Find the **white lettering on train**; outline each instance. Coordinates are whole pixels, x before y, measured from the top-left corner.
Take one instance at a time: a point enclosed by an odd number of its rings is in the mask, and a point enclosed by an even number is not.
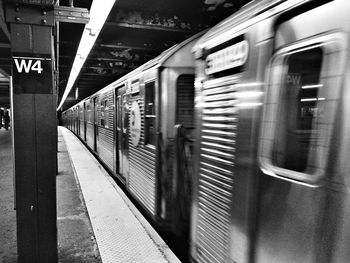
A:
[[[244,65],[248,57],[249,47],[248,41],[246,40],[240,42],[213,53],[207,56],[206,60],[207,64],[206,73],[208,75],[212,74],[232,68],[235,68]]]

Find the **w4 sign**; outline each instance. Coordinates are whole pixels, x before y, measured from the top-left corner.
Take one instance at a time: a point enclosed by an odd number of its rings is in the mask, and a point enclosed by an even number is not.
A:
[[[37,58],[14,57],[13,57],[15,68],[16,69],[18,73],[34,73],[41,74],[43,71],[43,64],[45,64],[41,62],[48,60],[47,59]]]
[[[51,58],[27,57],[18,57],[13,56],[12,66],[14,93],[51,93],[53,89],[53,77],[52,62]]]
[[[24,59],[20,59],[14,58],[14,62],[17,70],[19,73],[25,73],[36,72],[39,74],[41,74],[43,70],[41,62],[41,60],[34,60],[30,59],[26,60]]]

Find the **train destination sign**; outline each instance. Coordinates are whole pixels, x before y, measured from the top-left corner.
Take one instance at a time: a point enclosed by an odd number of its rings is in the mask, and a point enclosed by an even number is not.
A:
[[[36,93],[45,94],[52,93],[53,81],[52,62],[51,58],[31,57],[21,57],[13,56],[12,61],[13,76],[14,82],[13,84],[14,88],[14,93]]]
[[[141,136],[141,116],[140,109],[139,105],[137,101],[133,101],[130,112],[130,132],[132,143],[135,147],[139,144]]]
[[[235,44],[213,53],[208,55],[206,59],[207,66],[205,71],[208,75],[223,71],[229,69],[238,67],[244,65],[248,57],[249,49],[249,45],[247,39],[242,41]]]

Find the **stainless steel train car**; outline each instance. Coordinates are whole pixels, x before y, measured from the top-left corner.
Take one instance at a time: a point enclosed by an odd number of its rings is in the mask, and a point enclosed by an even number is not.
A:
[[[197,141],[193,158],[195,167],[191,227],[191,257],[194,262],[276,263],[297,262],[309,263],[350,262],[350,121],[350,66],[349,62],[350,24],[350,2],[346,0],[272,0],[253,2],[206,33],[194,47],[197,69],[195,84],[196,93]]]
[[[182,169],[178,169],[180,152],[178,147],[174,147],[177,136],[184,127],[189,131],[186,137],[190,136],[194,127],[194,59],[192,55],[192,48],[203,32],[161,53],[161,55],[107,86],[61,114],[64,124],[84,141],[88,147],[92,150],[117,178],[125,184],[126,188],[156,222],[165,227],[171,227],[176,234],[182,235],[188,229],[189,223],[191,194],[182,195],[183,188],[181,184],[185,184],[189,181],[181,179],[188,174]]]

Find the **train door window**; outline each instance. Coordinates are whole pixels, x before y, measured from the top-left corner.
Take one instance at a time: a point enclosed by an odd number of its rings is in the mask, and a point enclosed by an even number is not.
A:
[[[155,107],[155,82],[150,82],[145,85],[145,136],[144,134],[145,140],[145,144],[154,145],[155,145],[156,136],[155,131],[156,120]]]
[[[101,105],[100,112],[101,116],[100,117],[100,122],[101,126],[106,127],[104,128],[108,128],[108,100],[106,99],[102,101],[101,100]]]
[[[122,113],[123,129],[123,133],[127,133],[129,126],[129,108],[128,104],[127,95],[123,95],[123,106]]]
[[[100,125],[104,127],[105,125],[105,115],[104,110],[105,104],[104,106],[104,101],[101,101],[100,110]]]
[[[87,122],[90,123],[91,123],[91,107],[89,102],[86,106],[87,116]]]
[[[299,44],[280,50],[274,57],[270,73],[270,81],[267,93],[262,126],[259,157],[262,170],[266,173],[274,176],[278,176],[310,184],[317,184],[325,174],[326,167],[336,110],[338,104],[340,88],[340,73],[343,69],[336,61],[343,62],[342,56],[345,49],[341,49],[343,37],[333,36],[335,37],[325,37],[307,42],[308,45],[303,46]]]
[[[98,125],[98,117],[97,119],[98,113],[98,102],[97,104],[98,98],[96,97],[94,98],[93,99],[93,109],[94,107],[93,116],[93,120],[94,124]]]
[[[108,101],[109,100],[105,99],[103,105],[104,103],[104,114],[105,124],[105,128],[109,128],[109,120],[108,122],[109,116],[109,110]]]
[[[189,129],[195,128],[193,123],[194,117],[194,75],[180,75],[177,80],[177,86],[176,109],[176,123],[181,124],[185,127]]]
[[[117,120],[117,128],[120,129],[121,129],[122,124],[122,120],[120,114],[121,116],[122,107],[121,100],[121,96],[119,96],[121,95],[117,96],[117,106],[116,104],[117,114],[116,116]]]
[[[284,75],[285,81],[284,88],[281,89],[280,100],[283,106],[278,117],[274,144],[272,148],[272,165],[295,171],[302,172],[306,171],[311,139],[317,139],[318,129],[317,125],[312,124],[320,107],[319,103],[326,98],[319,97],[320,77],[319,79],[321,69],[323,53],[321,47],[312,49],[292,54],[286,58],[285,64],[288,72]]]

